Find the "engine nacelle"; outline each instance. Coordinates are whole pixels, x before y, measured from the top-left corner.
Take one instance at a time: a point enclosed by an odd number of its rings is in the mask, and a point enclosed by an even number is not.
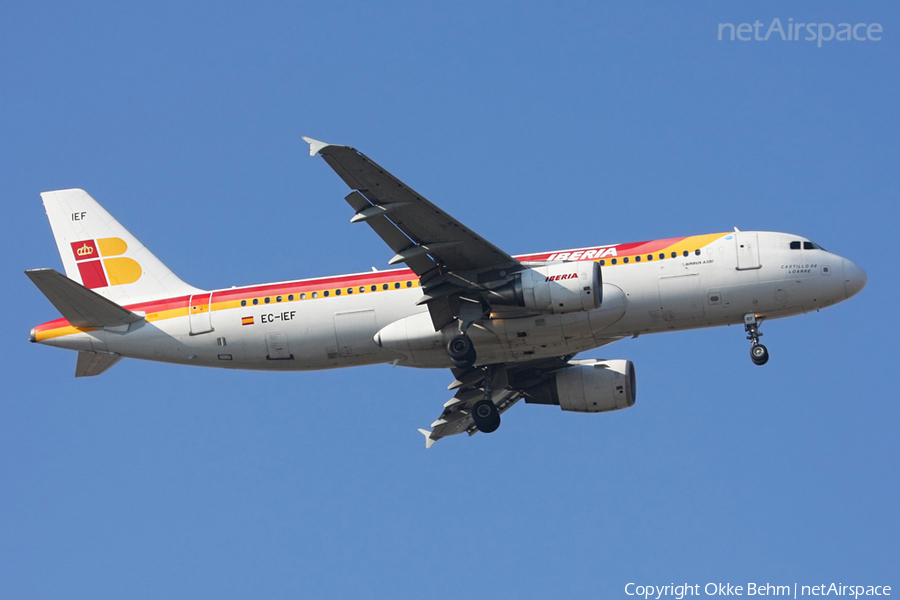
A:
[[[633,362],[626,360],[579,360],[570,362],[573,366],[556,372],[552,378],[529,390],[525,399],[527,403],[551,404],[559,405],[562,410],[578,412],[601,412],[622,409],[633,405],[636,398],[636,383]]]
[[[594,310],[600,307],[602,299],[602,283],[599,264],[594,261],[575,261],[577,262],[559,263],[526,270],[516,274],[513,281],[495,290],[491,301],[498,304],[519,306],[534,312],[556,314],[561,314]]]

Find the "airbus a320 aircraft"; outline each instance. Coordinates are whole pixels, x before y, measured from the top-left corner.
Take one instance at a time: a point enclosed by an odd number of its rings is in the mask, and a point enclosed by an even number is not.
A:
[[[578,353],[642,334],[743,323],[754,364],[765,364],[769,353],[759,341],[761,320],[791,316],[831,306],[858,293],[868,281],[865,272],[855,264],[796,234],[738,231],[511,256],[441,210],[357,150],[304,138],[353,191],[345,198],[355,212],[350,222],[368,224],[395,253],[388,265],[405,264],[406,268],[209,291],[185,284],[82,189],[41,193],[66,274],[48,268],[25,272],[64,317],[33,328],[30,341],[79,351],[75,377],[99,375],[124,357],[212,367],[269,370],[313,370],[381,363],[423,368],[452,368],[454,394],[429,430],[421,429],[428,447],[441,438],[454,434],[496,431],[503,413],[518,401],[559,406],[562,410],[590,413],[624,409],[635,404],[635,370],[630,360],[574,359]]]

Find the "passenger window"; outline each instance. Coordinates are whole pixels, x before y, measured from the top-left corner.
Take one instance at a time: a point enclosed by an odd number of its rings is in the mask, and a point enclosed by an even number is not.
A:
[[[373,292],[377,290],[377,285],[372,285],[370,289]]]
[[[600,260],[600,265],[603,266],[607,265],[606,264],[606,261],[603,259]]]
[[[328,297],[330,293],[331,292],[327,290],[323,292],[323,296],[326,297]]]
[[[629,261],[629,257],[625,257],[623,260],[623,263],[628,263]]]
[[[398,282],[397,281],[394,285],[395,289],[399,289],[400,287],[400,283]]]
[[[247,301],[246,300],[242,300],[241,302],[241,306],[245,306],[247,305]]]
[[[312,298],[317,298],[318,296],[318,292],[313,292],[312,294]]]
[[[677,252],[673,251],[672,253],[671,251],[671,258],[676,258],[677,256]]]
[[[687,250],[683,251],[683,257],[687,257],[689,256],[689,252]]]
[[[360,286],[359,288],[359,292],[361,293],[365,292],[365,286]]]
[[[653,255],[652,254],[648,254],[647,256],[647,260],[650,261],[654,260],[653,259]]]
[[[614,258],[611,260],[611,264],[613,265],[617,264],[617,260],[618,259]]]
[[[259,301],[258,299],[254,298],[252,302],[254,304],[252,305],[257,305]]]
[[[276,298],[276,302],[281,302],[282,300],[282,296],[277,296]]]
[[[300,299],[303,300],[307,299],[306,298],[306,294],[305,293],[301,293],[300,295]]]
[[[664,253],[660,253],[659,255],[659,259],[662,260],[665,258],[665,254]]]
[[[289,302],[294,300],[294,296],[295,295],[291,294],[288,297]]]
[[[385,283],[384,285],[383,283],[383,290],[387,290],[389,289],[389,285]]]
[[[341,289],[337,289],[336,291],[335,289],[335,295],[340,295],[341,293]],[[326,294],[327,296],[327,291]]]
[[[412,281],[407,281],[406,283],[406,287],[408,288],[412,287]]]
[[[641,255],[640,257],[639,255],[635,257],[635,262],[640,262],[641,260]]]
[[[801,249],[801,242],[799,241],[794,241],[790,242],[790,249],[794,250],[798,250]]]
[[[696,256],[697,255],[699,256],[701,254],[701,250],[700,249],[696,249],[694,252]]]
[[[348,294],[352,294],[353,292],[353,288],[348,288],[347,291]]]

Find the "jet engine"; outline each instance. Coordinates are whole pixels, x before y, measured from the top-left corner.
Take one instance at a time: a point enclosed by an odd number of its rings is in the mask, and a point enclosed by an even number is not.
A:
[[[494,290],[488,302],[495,304],[518,306],[540,313],[561,314],[593,310],[600,307],[602,298],[602,283],[599,264],[594,261],[579,261],[553,264],[526,270],[516,274],[513,280]]]
[[[634,404],[636,397],[635,369],[632,362],[627,360],[576,360],[569,362],[571,366],[555,372],[550,378],[526,391],[525,402],[530,403],[559,405],[562,410],[578,412],[602,412],[627,408]]]

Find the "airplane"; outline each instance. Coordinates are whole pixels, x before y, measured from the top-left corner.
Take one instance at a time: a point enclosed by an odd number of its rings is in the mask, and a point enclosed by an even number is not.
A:
[[[82,189],[58,190],[41,195],[66,273],[41,268],[24,272],[63,316],[33,328],[29,341],[78,351],[75,377],[98,376],[125,357],[199,366],[280,371],[314,370],[382,363],[421,368],[451,368],[453,394],[429,429],[420,429],[428,448],[444,436],[495,432],[503,413],[518,402],[559,406],[564,411],[595,413],[630,408],[636,400],[635,368],[631,360],[575,358],[577,354],[639,335],[743,323],[753,363],[761,366],[770,359],[759,330],[761,322],[823,309],[856,295],[868,281],[863,269],[802,236],[779,232],[735,231],[510,256],[424,198],[356,149],[305,138],[312,156],[320,155],[352,191],[345,198],[354,211],[350,223],[366,223],[392,250],[389,270],[206,291],[183,282]]]

